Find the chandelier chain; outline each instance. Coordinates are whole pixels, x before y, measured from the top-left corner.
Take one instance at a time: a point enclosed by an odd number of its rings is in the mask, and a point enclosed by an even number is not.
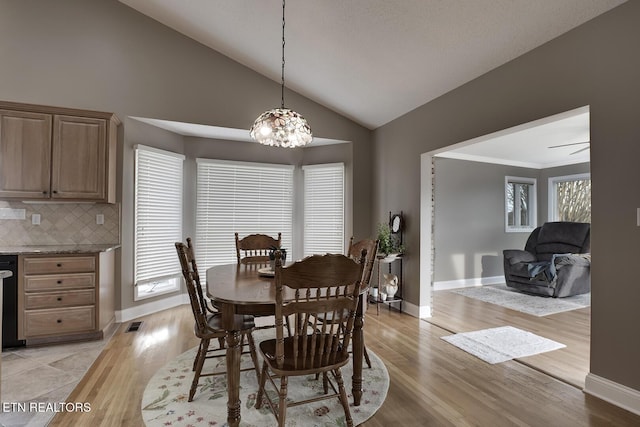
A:
[[[282,63],[281,68],[282,66],[281,73],[281,108],[285,108],[284,98],[285,76],[285,0],[283,0],[282,21]]]
[[[255,120],[253,125],[249,131],[251,138],[264,145],[270,146],[291,148],[302,147],[312,142],[313,136],[309,125],[304,117],[300,114],[285,107],[284,99],[285,85],[285,5],[286,1],[282,0],[282,52],[281,75],[281,107],[268,110],[263,113]]]

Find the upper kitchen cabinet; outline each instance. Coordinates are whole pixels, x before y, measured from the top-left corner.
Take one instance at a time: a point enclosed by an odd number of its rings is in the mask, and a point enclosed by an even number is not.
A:
[[[90,111],[4,102],[0,102],[0,199],[78,201],[115,203],[115,179],[117,126],[121,123],[114,114]]]
[[[50,187],[52,116],[47,114],[5,110],[0,110],[0,197],[7,198],[48,198],[48,192]]]

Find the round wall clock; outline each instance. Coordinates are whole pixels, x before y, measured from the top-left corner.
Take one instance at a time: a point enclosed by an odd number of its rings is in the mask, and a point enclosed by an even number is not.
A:
[[[402,218],[400,214],[396,214],[392,216],[390,223],[391,232],[394,233],[398,233],[401,231],[402,227]]]

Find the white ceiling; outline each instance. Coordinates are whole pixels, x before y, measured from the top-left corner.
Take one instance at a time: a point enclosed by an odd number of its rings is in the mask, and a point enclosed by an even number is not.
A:
[[[371,129],[376,128],[535,48],[626,1],[621,0],[297,0],[286,4],[286,83],[287,87]],[[282,4],[280,0],[119,0],[125,4],[280,83],[281,59]]]
[[[590,141],[589,118],[589,107],[582,107],[577,109],[538,120],[467,141],[448,147],[445,151],[434,153],[437,157],[442,157],[539,169],[547,168],[571,164],[590,162],[589,145]]]

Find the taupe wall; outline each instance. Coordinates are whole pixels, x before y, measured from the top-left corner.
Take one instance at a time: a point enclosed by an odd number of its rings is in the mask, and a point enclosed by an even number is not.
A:
[[[416,305],[429,290],[419,290],[420,194],[420,155],[432,150],[586,105],[590,105],[592,202],[592,256],[595,261],[592,266],[591,373],[640,391],[640,370],[636,367],[640,356],[640,340],[635,339],[640,321],[640,288],[637,277],[637,261],[640,257],[640,229],[636,224],[636,209],[640,204],[640,193],[628,189],[640,181],[640,130],[638,115],[640,100],[640,1],[630,1],[556,39],[401,117],[375,131],[374,182],[374,222],[384,218],[389,210],[403,210],[407,217],[405,239],[412,262],[406,262],[406,297]]]
[[[537,182],[537,220],[538,226],[548,220],[548,177],[571,175],[590,172],[588,163],[543,169],[534,169],[476,162],[443,158],[435,158],[435,255],[434,282],[503,276],[502,249],[523,249],[530,232],[505,233],[504,208],[504,178],[508,176],[535,178]]]
[[[503,274],[502,261],[502,249],[523,248],[529,233],[506,233],[504,222],[504,180],[507,175],[512,176],[537,178],[538,170],[452,159],[435,158],[435,255],[434,282],[498,276]]]
[[[259,114],[280,102],[280,85],[164,26],[115,0],[88,1],[74,0],[43,1],[39,0],[0,0],[0,99],[11,101],[114,112],[123,120],[118,151],[118,198],[122,203],[122,247],[120,264],[122,287],[119,310],[134,307],[131,288],[133,273],[133,144],[142,142],[186,151],[182,143],[162,133],[140,136],[148,130],[135,126],[128,116],[146,117],[244,129],[248,129]],[[287,106],[304,113],[316,136],[351,141],[348,156],[344,161],[352,166],[349,178],[358,190],[353,196],[353,234],[363,236],[371,233],[371,131],[291,91],[286,91]],[[237,150],[239,158],[305,157],[305,154],[276,151],[270,154],[247,147],[232,146],[227,142],[220,142],[231,158]],[[344,147],[338,147],[335,157],[344,158]]]

